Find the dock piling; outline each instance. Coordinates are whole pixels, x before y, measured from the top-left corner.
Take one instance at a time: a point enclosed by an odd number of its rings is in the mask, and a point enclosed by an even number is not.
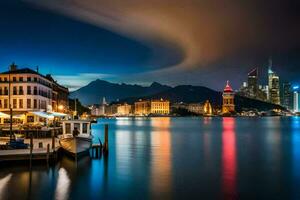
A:
[[[103,150],[104,153],[108,153],[108,124],[105,124],[105,140]]]
[[[33,136],[31,132],[30,137],[30,168],[31,170],[32,162],[32,158],[33,144]]]
[[[50,144],[47,144],[47,155],[46,153],[47,159],[47,165],[49,165],[49,160],[50,148]]]

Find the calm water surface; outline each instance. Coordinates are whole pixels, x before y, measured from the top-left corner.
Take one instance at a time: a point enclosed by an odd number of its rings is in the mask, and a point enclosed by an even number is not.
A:
[[[96,142],[100,137],[103,142],[103,124],[109,123],[109,156],[98,159],[92,159],[85,157],[76,163],[72,160],[65,157],[57,164],[49,168],[43,165],[35,165],[31,173],[27,170],[29,165],[9,166],[0,162],[0,199],[124,199],[236,199],[300,199],[300,118],[275,118],[140,118],[132,119],[124,118],[105,120],[99,120],[98,124],[93,124],[93,132]]]

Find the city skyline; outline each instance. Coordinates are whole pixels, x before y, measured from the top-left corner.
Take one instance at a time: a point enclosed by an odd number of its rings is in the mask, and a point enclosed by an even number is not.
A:
[[[194,1],[183,3],[176,0],[171,9],[167,8],[164,2],[155,1],[141,4],[133,0],[123,4],[124,11],[120,10],[119,6],[112,2],[101,1],[101,9],[92,1],[78,2],[74,1],[70,2],[64,1],[57,7],[54,1],[12,0],[1,2],[1,19],[0,23],[3,28],[0,34],[1,47],[0,68],[4,72],[13,61],[21,67],[35,68],[37,65],[43,74],[51,73],[59,81],[72,90],[81,87],[98,78],[118,83],[122,82],[147,85],[154,81],[174,86],[182,84],[203,85],[221,91],[226,80],[230,80],[233,88],[238,89],[245,78],[245,74],[254,67],[259,67],[264,77],[264,85],[267,78],[268,57],[273,56],[273,68],[283,81],[289,81],[295,84],[299,81],[297,74],[299,70],[299,42],[297,25],[300,19],[296,13],[297,2],[287,1],[281,5],[278,0],[271,4],[247,1],[237,4],[229,2],[227,10],[216,2]],[[146,24],[143,31],[137,28],[140,23]],[[195,10],[202,11],[206,9],[212,13],[203,12],[199,15]],[[191,11],[184,19],[182,11]],[[239,21],[234,19],[243,11]],[[139,13],[140,5],[146,12]],[[255,9],[255,4],[261,6],[259,10]],[[169,19],[169,26],[163,29]],[[150,9],[151,2],[156,6]],[[134,14],[140,17],[131,19]],[[158,21],[162,15],[165,20]],[[263,24],[256,24],[259,20]],[[184,6],[183,10],[179,9]]]

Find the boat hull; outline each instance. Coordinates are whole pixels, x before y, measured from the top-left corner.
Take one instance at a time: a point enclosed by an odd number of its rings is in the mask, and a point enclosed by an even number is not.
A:
[[[74,137],[70,138],[61,138],[60,141],[59,141],[62,148],[69,153],[75,156],[79,154],[81,154],[86,152],[91,148],[92,142],[92,138],[82,137]]]

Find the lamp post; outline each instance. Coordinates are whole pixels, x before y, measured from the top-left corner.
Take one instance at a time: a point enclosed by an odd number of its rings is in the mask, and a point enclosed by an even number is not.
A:
[[[12,124],[13,116],[12,117],[13,112],[11,104],[11,75],[10,77],[11,70],[14,65],[14,63],[13,63],[10,68],[9,71],[9,76],[8,80],[9,86],[8,90],[9,98],[9,102],[10,118],[10,141],[13,141]]]

